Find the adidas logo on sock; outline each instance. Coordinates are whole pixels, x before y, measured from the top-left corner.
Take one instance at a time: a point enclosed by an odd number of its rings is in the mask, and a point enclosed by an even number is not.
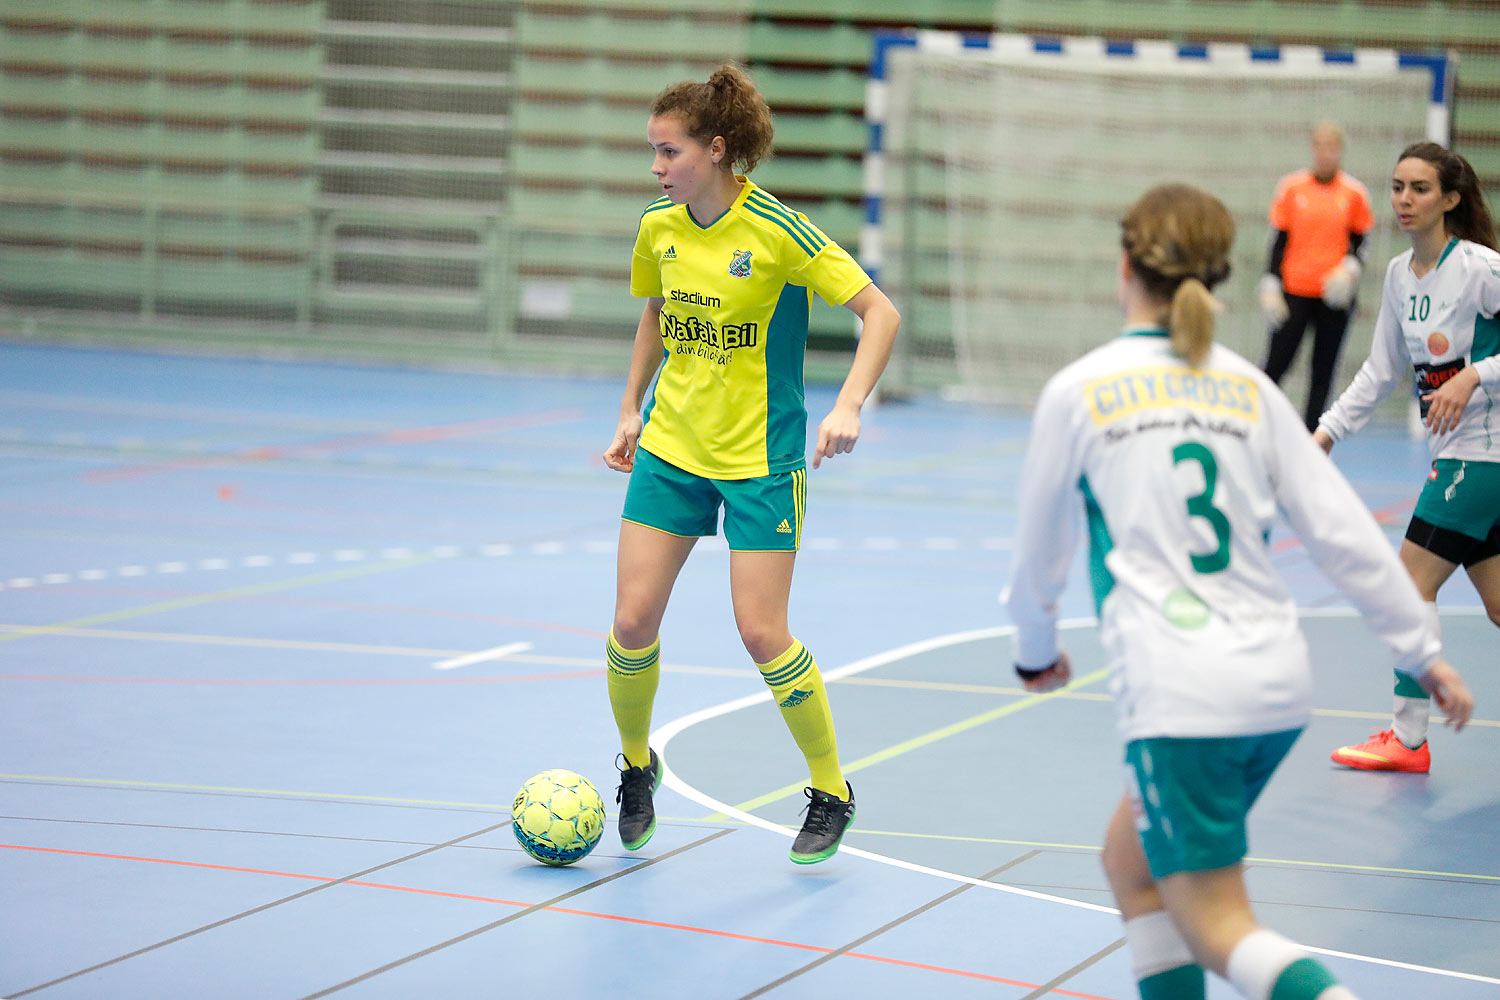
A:
[[[666,260],[675,260],[677,257],[675,249],[675,245],[671,245],[663,254],[661,259]]]
[[[787,519],[783,519],[775,530],[779,533],[793,533],[793,530]]]

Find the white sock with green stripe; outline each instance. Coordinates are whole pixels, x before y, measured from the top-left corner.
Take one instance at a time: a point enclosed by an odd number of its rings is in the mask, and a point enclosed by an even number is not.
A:
[[[1206,981],[1203,969],[1194,962],[1189,946],[1166,911],[1156,911],[1125,921],[1124,933],[1132,970],[1142,1000],[1203,1000],[1206,993]]]
[[[1339,984],[1325,966],[1310,957],[1296,944],[1272,931],[1260,928],[1243,937],[1230,953],[1225,977],[1249,1000],[1357,1000],[1354,994]]]
[[[617,642],[611,631],[606,644],[608,694],[620,736],[623,753],[629,766],[644,767],[650,765],[650,752],[648,742],[652,709],[659,679],[659,638],[643,649],[626,649]]]
[[[1393,719],[1393,730],[1398,740],[1409,749],[1417,749],[1428,737],[1430,698],[1417,681],[1398,671],[1395,676]],[[1424,602],[1424,611],[1430,625],[1441,637],[1441,624],[1436,602]]]

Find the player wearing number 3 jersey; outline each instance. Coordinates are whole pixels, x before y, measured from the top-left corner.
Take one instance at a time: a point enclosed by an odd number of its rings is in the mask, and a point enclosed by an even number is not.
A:
[[[1119,292],[1126,322],[1123,334],[1060,371],[1041,392],[1020,484],[1015,563],[1006,603],[1016,627],[1016,668],[1030,691],[1049,691],[1068,681],[1072,668],[1056,643],[1057,606],[1082,524],[1087,526],[1089,564],[1125,755],[1127,790],[1108,828],[1103,861],[1123,917],[1135,975],[1144,999],[1204,997],[1204,967],[1226,977],[1251,1000],[1348,1000],[1352,995],[1292,942],[1257,926],[1246,899],[1241,867],[1248,810],[1310,716],[1310,675],[1295,606],[1271,564],[1268,536],[1278,512],[1286,516],[1319,566],[1343,589],[1393,654],[1396,668],[1431,688],[1459,725],[1470,712],[1470,699],[1424,616],[1418,594],[1356,494],[1312,441],[1293,406],[1255,365],[1211,341],[1216,303],[1208,290],[1228,275],[1234,223],[1221,202],[1194,188],[1171,184],[1149,191],[1124,217]]]

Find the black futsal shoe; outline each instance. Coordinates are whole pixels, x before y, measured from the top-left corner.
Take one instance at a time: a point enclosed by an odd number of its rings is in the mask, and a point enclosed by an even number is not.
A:
[[[618,828],[621,841],[625,849],[634,851],[644,846],[651,838],[656,827],[653,796],[662,776],[659,758],[655,751],[651,749],[649,766],[620,768],[620,783],[617,790],[616,801],[619,805]],[[622,754],[618,762],[629,763]]]
[[[813,864],[827,859],[837,852],[843,837],[856,812],[852,786],[845,782],[849,797],[846,802],[829,793],[810,787],[804,788],[804,794],[809,798],[805,820],[789,854],[790,860],[799,864]]]

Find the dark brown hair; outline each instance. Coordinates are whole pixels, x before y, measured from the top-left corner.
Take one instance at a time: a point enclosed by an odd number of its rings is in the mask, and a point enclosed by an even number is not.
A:
[[[1496,250],[1495,227],[1472,166],[1463,156],[1433,142],[1420,142],[1408,146],[1398,157],[1397,163],[1408,158],[1420,158],[1435,167],[1443,194],[1454,190],[1460,194],[1460,202],[1444,214],[1444,226],[1447,234]]]
[[[680,118],[688,135],[701,145],[707,146],[717,136],[723,137],[726,149],[724,160],[728,166],[747,174],[770,155],[773,133],[773,127],[770,110],[749,76],[738,66],[726,63],[714,72],[706,83],[685,81],[666,88],[654,99],[650,113],[652,117],[674,115]]]
[[[1151,189],[1128,210],[1122,221],[1122,244],[1134,273],[1152,299],[1164,304],[1173,349],[1194,367],[1202,365],[1212,344],[1217,302],[1209,291],[1230,274],[1229,256],[1234,236],[1234,222],[1228,210],[1217,198],[1186,184],[1164,184]]]

